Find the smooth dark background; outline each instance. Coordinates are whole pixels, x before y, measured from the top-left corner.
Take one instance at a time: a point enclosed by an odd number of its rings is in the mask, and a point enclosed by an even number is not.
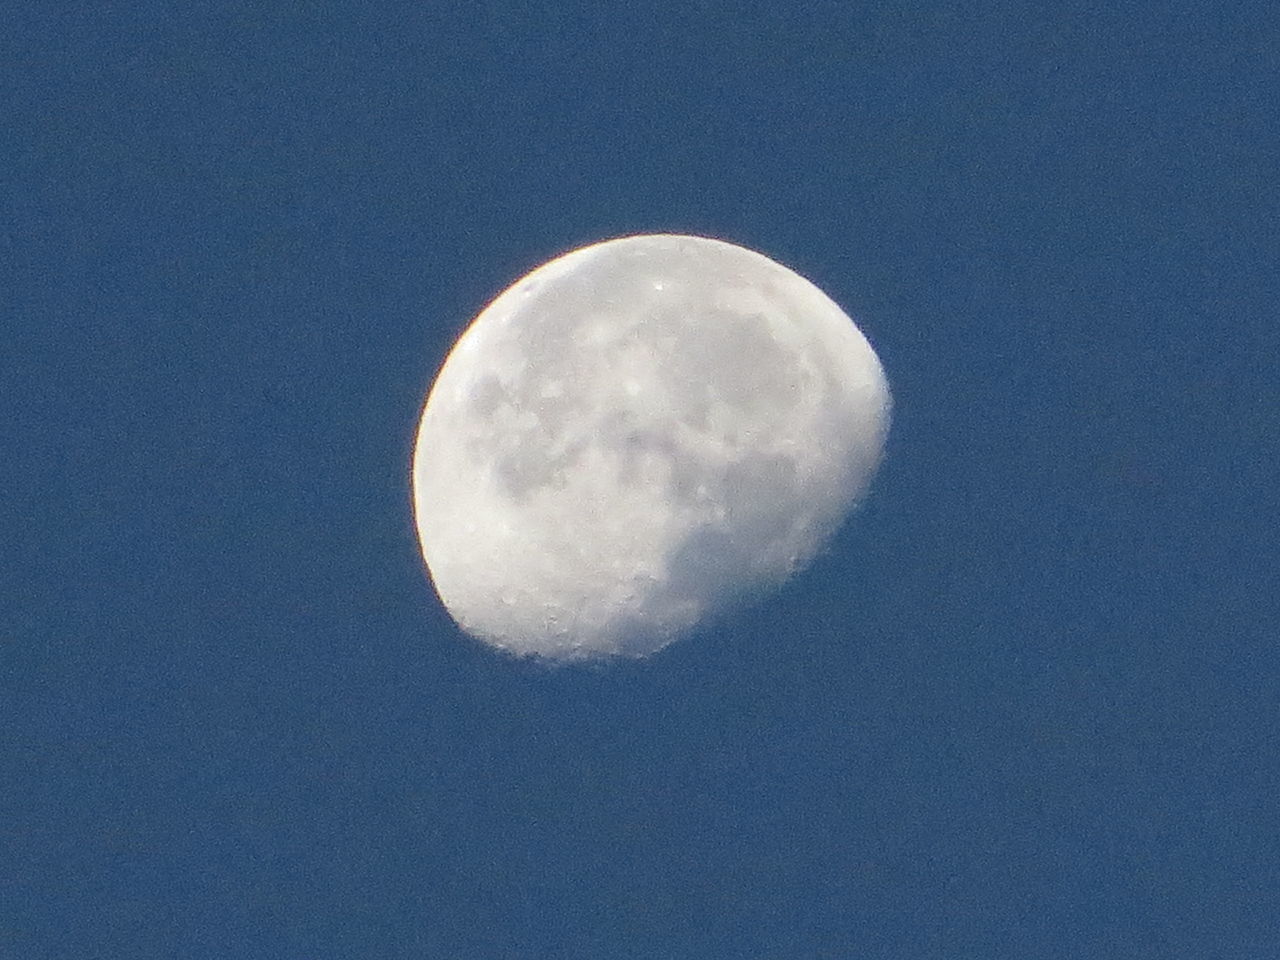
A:
[[[163,3],[14,4],[0,40],[0,958],[104,958],[827,958],[1271,960],[1280,955],[1280,670],[1277,549],[1278,40],[1273,6],[1261,3],[549,2]],[[501,658],[460,635],[434,597],[416,551],[407,469],[419,405],[454,336],[508,282],[558,252],[611,235],[653,230],[699,232],[755,247],[810,277],[857,317],[883,358],[897,401],[887,460],[866,508],[807,573],[750,612],[643,662],[557,672]]]

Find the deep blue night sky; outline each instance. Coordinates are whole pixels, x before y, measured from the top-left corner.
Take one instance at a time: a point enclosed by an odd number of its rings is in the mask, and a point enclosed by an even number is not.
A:
[[[0,56],[0,958],[383,958],[557,960],[794,958],[1271,960],[1280,955],[1280,612],[1276,590],[1280,57],[1274,9],[1263,3],[878,4],[761,2],[140,3],[26,3],[8,12]],[[749,611],[644,662],[554,671],[502,658],[460,635],[434,596],[417,552],[408,493],[409,456],[422,397],[457,333],[508,282],[557,253],[608,236],[654,230],[702,233],[757,248],[812,279],[856,317],[883,359],[896,399],[888,456],[866,507],[808,572]]]

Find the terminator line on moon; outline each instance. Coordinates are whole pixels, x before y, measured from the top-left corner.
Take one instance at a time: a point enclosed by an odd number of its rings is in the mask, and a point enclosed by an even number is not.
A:
[[[720,613],[779,584],[808,562],[865,493],[882,455],[891,410],[887,381],[873,349],[848,316],[811,282],[761,254],[719,240],[671,234],[622,237],[577,249],[531,271],[483,310],[453,347],[430,392],[418,429],[412,469],[414,508],[423,556],[440,599],[462,630],[509,653],[564,660],[651,654]]]

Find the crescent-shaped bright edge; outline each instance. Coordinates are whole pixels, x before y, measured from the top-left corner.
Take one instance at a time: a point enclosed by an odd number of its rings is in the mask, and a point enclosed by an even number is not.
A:
[[[419,425],[412,466],[413,503],[422,554],[439,597],[462,630],[507,652],[559,661],[648,654],[780,584],[811,559],[862,498],[881,459],[892,407],[884,371],[870,344],[845,312],[807,279],[763,255],[724,241],[672,233],[610,239],[566,253],[519,279],[477,316],[452,349],[432,386]]]

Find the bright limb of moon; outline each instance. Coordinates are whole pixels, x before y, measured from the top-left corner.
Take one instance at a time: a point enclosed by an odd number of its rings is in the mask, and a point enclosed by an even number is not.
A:
[[[462,630],[510,653],[564,660],[650,654],[711,618],[781,583],[810,560],[864,495],[881,458],[891,410],[888,385],[874,350],[849,317],[810,281],[761,254],[723,241],[657,233],[610,240],[572,251],[528,273],[482,311],[451,350],[430,392],[419,426],[413,461],[414,508],[422,552],[439,597]]]

